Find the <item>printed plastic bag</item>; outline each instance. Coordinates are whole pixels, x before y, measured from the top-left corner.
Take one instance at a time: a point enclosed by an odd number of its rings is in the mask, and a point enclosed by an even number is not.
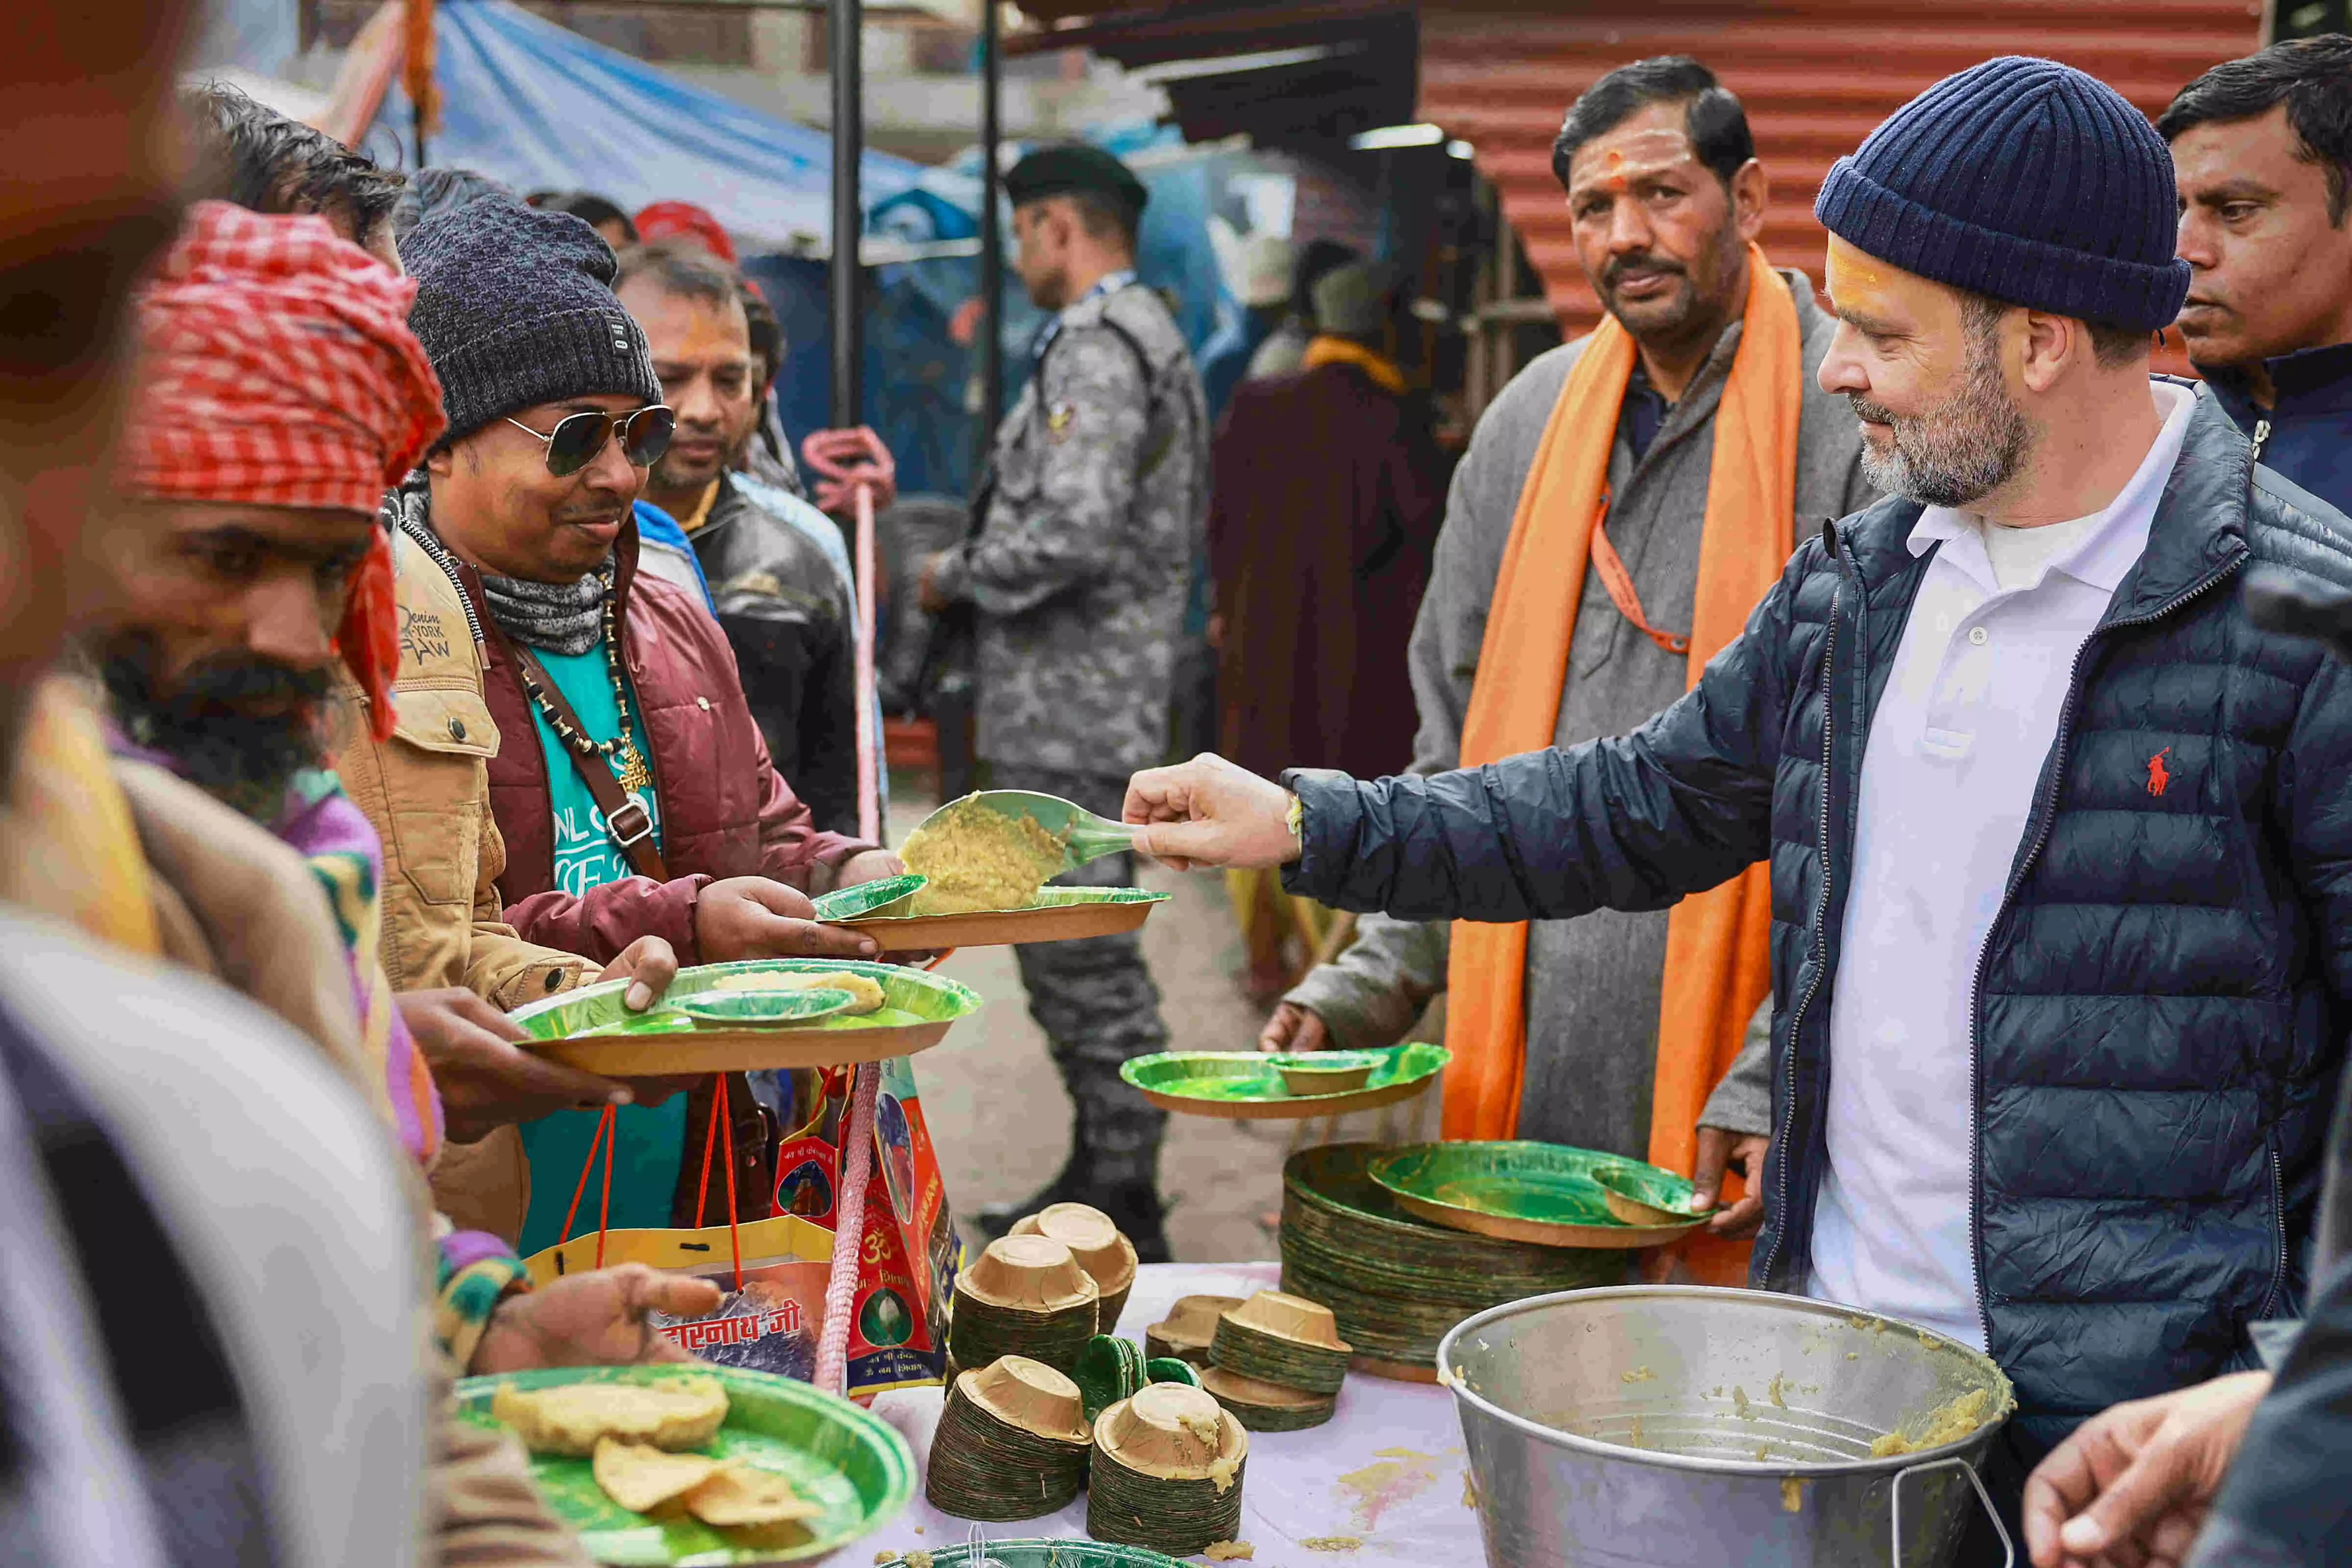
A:
[[[845,1067],[782,1074],[755,1086],[772,1108],[784,1100],[786,1130],[775,1152],[774,1217],[728,1224],[724,1192],[706,1192],[702,1215],[722,1220],[696,1229],[586,1230],[525,1260],[535,1281],[545,1282],[570,1272],[631,1261],[711,1279],[727,1291],[718,1313],[682,1322],[657,1318],[662,1332],[703,1360],[812,1379],[833,1252],[852,1069]],[[884,1062],[875,1120],[875,1141],[847,1348],[847,1391],[853,1398],[940,1382],[946,1351],[946,1312],[961,1260],[961,1249],[908,1061]],[[700,1158],[699,1139],[689,1139],[688,1158]],[[585,1207],[593,1228],[593,1194]]]

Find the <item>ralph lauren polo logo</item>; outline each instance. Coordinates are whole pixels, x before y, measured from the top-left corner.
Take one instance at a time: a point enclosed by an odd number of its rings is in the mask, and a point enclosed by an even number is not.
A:
[[[2149,758],[2147,764],[2147,792],[2153,797],[2162,797],[2166,792],[2171,780],[2171,775],[2164,761],[2172,748],[2168,747]]]

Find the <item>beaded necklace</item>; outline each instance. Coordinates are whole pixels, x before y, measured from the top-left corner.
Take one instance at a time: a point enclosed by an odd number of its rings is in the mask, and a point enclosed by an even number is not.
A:
[[[652,776],[633,734],[630,702],[622,674],[613,579],[609,570],[604,576],[603,629],[604,653],[619,719],[619,734],[614,739],[597,743],[563,718],[527,669],[518,671],[526,691],[542,717],[563,742],[584,758],[598,758],[609,765],[618,758],[617,781],[624,791],[635,796],[652,787]]]

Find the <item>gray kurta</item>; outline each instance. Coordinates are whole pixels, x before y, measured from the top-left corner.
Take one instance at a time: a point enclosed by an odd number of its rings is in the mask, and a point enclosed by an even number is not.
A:
[[[1642,1157],[1648,1146],[1667,914],[1601,911],[1570,922],[1536,922],[1529,934],[1527,986],[1528,1064],[1520,1135]],[[1454,479],[1430,587],[1412,632],[1409,660],[1420,721],[1412,771],[1427,774],[1455,768],[1487,615],[1520,491],[1545,424],[1586,339],[1544,354],[1516,377],[1483,416]],[[1691,626],[1717,412],[1742,327],[1732,324],[1637,464],[1621,427],[1610,465],[1609,538],[1625,561],[1651,624],[1677,631]],[[1287,998],[1318,1012],[1341,1045],[1386,1045],[1402,1037],[1431,996],[1445,988],[1449,928],[1367,915],[1357,944],[1336,963],[1315,970]],[[1564,746],[1633,729],[1683,695],[1688,660],[1661,649],[1617,612],[1596,571],[1586,574],[1554,743]],[[1835,327],[1801,273],[1784,272],[1799,308],[1806,383],[1799,439],[1795,538],[1876,497],[1859,470],[1860,430],[1845,398],[1822,392],[1813,380]],[[1707,1122],[1746,1133],[1770,1131],[1765,1051],[1752,1047],[1708,1106]]]

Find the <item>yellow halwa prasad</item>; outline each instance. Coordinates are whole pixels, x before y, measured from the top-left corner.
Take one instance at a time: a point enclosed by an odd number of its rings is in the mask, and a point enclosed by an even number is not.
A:
[[[1961,1440],[1985,1423],[1990,1394],[1980,1387],[1962,1395],[1934,1409],[1910,1431],[1890,1433],[1874,1439],[1870,1452],[1874,1458],[1891,1457],[1928,1450]]]
[[[716,1378],[684,1376],[643,1384],[585,1382],[530,1389],[502,1384],[492,1396],[492,1417],[514,1431],[533,1452],[584,1457],[593,1455],[600,1439],[610,1437],[673,1450],[698,1448],[709,1442],[724,1420],[730,1403],[724,1387]]]
[[[1065,843],[1027,815],[1008,816],[966,798],[943,808],[909,836],[901,855],[908,870],[925,875],[929,882],[910,902],[909,914],[922,915],[1018,910],[1034,905],[1045,883],[1063,870]]]

